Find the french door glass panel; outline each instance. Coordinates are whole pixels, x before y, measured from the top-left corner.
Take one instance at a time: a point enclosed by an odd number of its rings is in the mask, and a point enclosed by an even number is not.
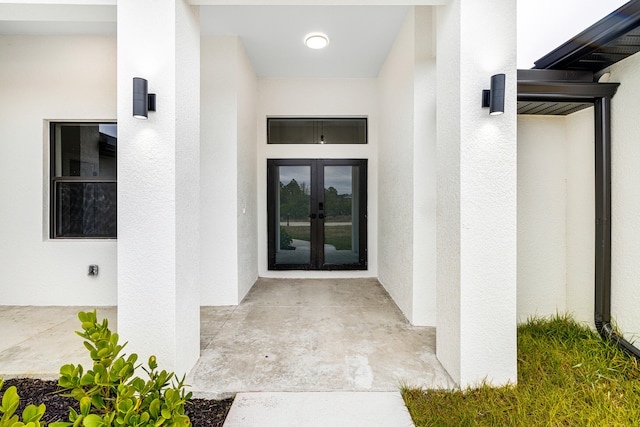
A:
[[[269,263],[269,269],[366,269],[366,160],[287,159],[283,160],[268,160],[268,167]]]
[[[329,264],[355,264],[359,261],[358,228],[358,217],[357,213],[358,207],[358,166],[324,166],[324,210],[325,214],[324,223],[324,263]]]
[[[277,168],[279,189],[277,193],[276,214],[278,225],[275,229],[277,246],[276,251],[276,264],[310,264],[311,256],[311,239],[310,200],[311,166],[281,166]]]

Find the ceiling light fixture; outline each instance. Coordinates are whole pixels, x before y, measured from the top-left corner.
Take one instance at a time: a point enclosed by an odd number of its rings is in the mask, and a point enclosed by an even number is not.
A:
[[[329,44],[329,38],[326,34],[318,32],[310,33],[305,36],[304,41],[307,47],[314,49],[321,49],[325,47]]]

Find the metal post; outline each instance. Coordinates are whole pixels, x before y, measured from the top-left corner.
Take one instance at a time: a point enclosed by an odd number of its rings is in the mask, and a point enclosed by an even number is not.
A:
[[[610,119],[610,97],[595,98],[595,213],[595,319],[597,323],[609,323],[611,319],[610,307],[611,291],[611,142]]]

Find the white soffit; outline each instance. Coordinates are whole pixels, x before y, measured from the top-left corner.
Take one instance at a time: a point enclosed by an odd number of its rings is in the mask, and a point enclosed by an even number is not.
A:
[[[409,10],[409,6],[201,6],[201,31],[203,35],[230,35],[239,37],[258,75],[262,77],[336,77],[359,78],[376,77]],[[314,50],[304,46],[304,36],[312,32],[326,33],[332,42],[324,49]]]
[[[0,34],[31,35],[40,35],[95,34],[116,34],[117,28],[117,12],[115,4],[109,4],[105,2],[90,4],[85,1],[80,4],[56,4],[52,2],[45,2],[38,4],[28,3],[4,2],[0,1]]]

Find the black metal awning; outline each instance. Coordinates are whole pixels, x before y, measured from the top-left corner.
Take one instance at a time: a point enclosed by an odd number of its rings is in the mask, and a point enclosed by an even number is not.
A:
[[[640,0],[632,0],[585,30],[570,40],[535,62],[535,67],[531,70],[518,70],[518,101],[517,110],[518,114],[540,115],[567,115],[592,106],[595,99],[604,97],[612,98],[617,89],[619,83],[600,83],[596,81],[600,73],[608,67],[640,51]]]
[[[596,99],[604,97],[611,98],[617,91],[619,83],[603,83],[593,82],[593,74],[589,72],[571,72],[552,70],[537,70],[518,70],[518,103],[517,110],[518,114],[543,115],[567,115],[592,106]]]
[[[596,73],[640,51],[640,1],[636,0],[627,3],[540,59],[535,62],[535,69],[580,70]]]

